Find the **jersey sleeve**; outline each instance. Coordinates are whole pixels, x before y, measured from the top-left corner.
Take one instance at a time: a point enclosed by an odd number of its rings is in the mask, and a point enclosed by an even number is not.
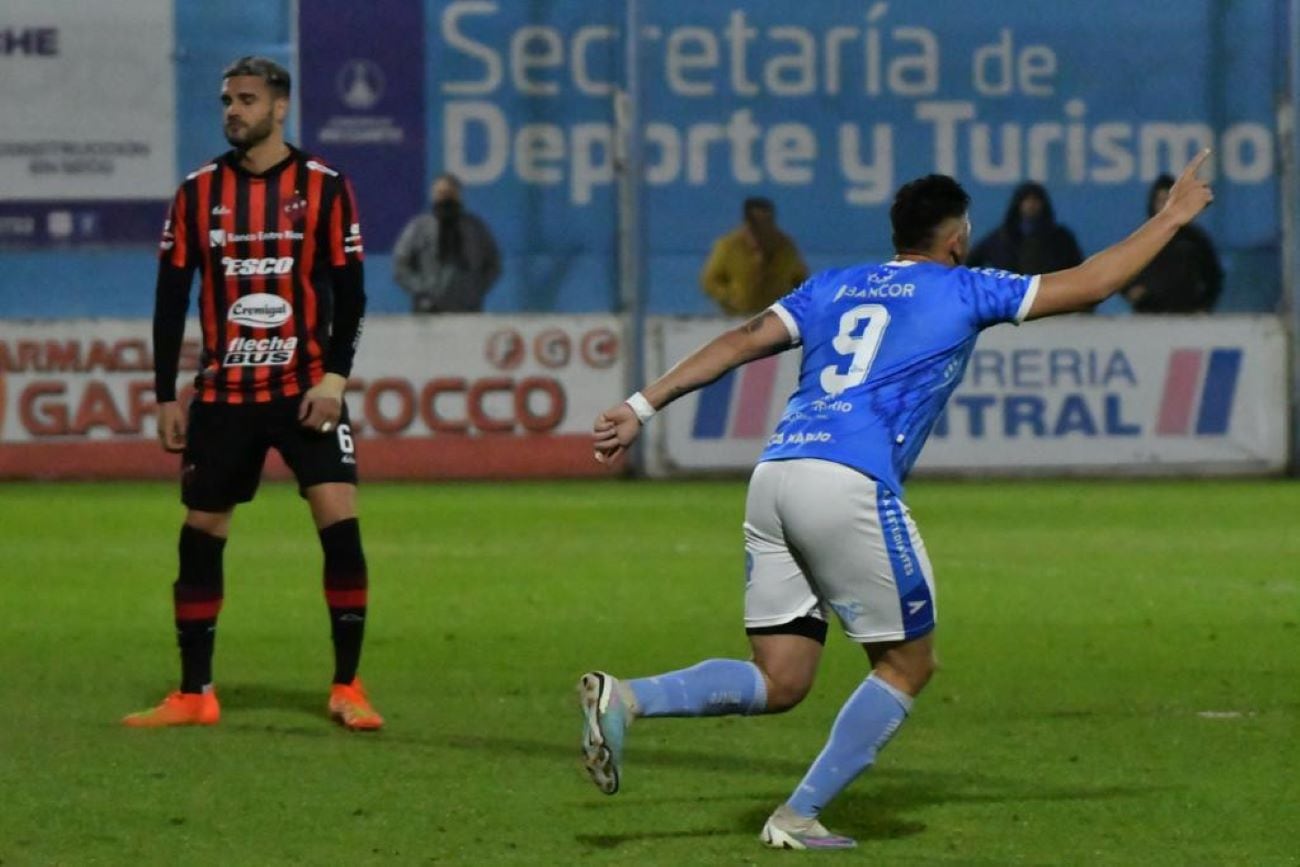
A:
[[[341,186],[331,205],[329,219],[329,238],[330,264],[336,267],[341,267],[362,262],[364,258],[364,253],[360,222],[353,187],[348,179],[340,177]]]
[[[790,334],[792,345],[797,346],[802,343],[807,321],[812,309],[812,300],[815,283],[813,279],[807,279],[794,290],[771,305],[769,309],[782,320]]]
[[[1039,285],[1040,277],[1017,274],[999,269],[989,268],[971,269],[957,269],[962,298],[972,315],[975,325],[981,329],[1004,322],[1021,323],[1031,307]]]
[[[194,240],[194,230],[191,219],[190,194],[185,184],[178,189],[169,211],[163,227],[159,248],[159,257],[162,263],[177,268],[186,268],[193,267],[196,261],[196,250]]]

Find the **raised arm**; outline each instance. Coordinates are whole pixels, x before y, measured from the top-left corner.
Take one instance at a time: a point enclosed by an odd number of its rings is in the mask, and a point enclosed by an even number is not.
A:
[[[1125,239],[1092,256],[1076,267],[1042,276],[1036,296],[1025,319],[1033,319],[1088,309],[1123,288],[1145,267],[1174,236],[1178,229],[1190,222],[1213,200],[1213,194],[1207,182],[1197,177],[1197,172],[1211,151],[1205,149],[1194,158],[1171,189],[1165,207]]]
[[[626,401],[601,413],[594,426],[595,459],[603,463],[613,462],[639,437],[642,426],[656,412],[678,398],[713,382],[729,371],[750,361],[776,354],[794,345],[790,332],[783,320],[769,309],[736,328],[726,331],[680,361],[666,373],[642,391],[634,394]]]

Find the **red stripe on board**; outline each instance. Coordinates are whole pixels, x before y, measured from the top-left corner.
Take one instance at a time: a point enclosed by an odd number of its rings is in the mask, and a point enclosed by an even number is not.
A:
[[[216,619],[222,607],[222,599],[197,602],[175,602],[175,619],[184,621],[195,620]]]
[[[754,439],[764,436],[767,431],[767,419],[779,363],[779,356],[771,356],[746,365],[742,373],[738,403],[732,432],[734,437]]]
[[[335,590],[325,589],[327,605],[332,608],[350,608],[365,607],[367,603],[367,589]]]
[[[561,478],[618,476],[593,460],[590,434],[470,437],[447,435],[422,438],[363,438],[358,443],[362,484],[369,480],[510,479],[521,478]],[[179,456],[165,454],[153,440],[121,442],[25,443],[0,445],[0,479],[178,479],[180,466]],[[266,478],[278,480],[292,478],[274,449],[268,457]]]
[[[1186,436],[1189,432],[1204,354],[1202,350],[1180,349],[1171,353],[1155,433],[1164,436]]]

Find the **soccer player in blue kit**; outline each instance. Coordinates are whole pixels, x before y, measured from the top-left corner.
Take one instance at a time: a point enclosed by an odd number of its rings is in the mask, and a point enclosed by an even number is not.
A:
[[[746,558],[745,623],[752,650],[752,660],[710,659],[686,669],[628,681],[592,670],[579,681],[583,761],[594,783],[608,795],[619,791],[625,730],[635,718],[777,713],[791,709],[807,694],[820,659],[831,611],[848,637],[863,646],[872,670],[841,707],[825,746],[789,799],[771,814],[759,836],[768,847],[796,849],[848,849],[855,840],[829,832],[817,819],[828,803],[871,764],[908,715],[934,670],[935,587],[925,547],[903,499],[903,483],[945,403],[961,379],[979,332],[993,325],[1085,310],[1119,290],[1214,198],[1208,185],[1196,175],[1209,150],[1189,162],[1163,209],[1125,239],[1066,271],[1030,276],[962,266],[970,246],[969,197],[952,177],[929,174],[900,188],[890,209],[895,259],[822,272],[743,326],[727,331],[681,361],[655,382],[598,417],[593,435],[597,460],[612,462],[632,444],[654,412],[742,364],[802,345],[799,383],[750,479],[744,525]]]

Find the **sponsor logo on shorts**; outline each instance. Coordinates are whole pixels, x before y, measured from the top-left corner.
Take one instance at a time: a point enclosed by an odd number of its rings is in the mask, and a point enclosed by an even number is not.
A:
[[[246,337],[236,337],[229,342],[223,361],[224,367],[259,367],[282,366],[289,364],[294,357],[298,343],[297,337],[282,338],[276,337],[259,339]]]
[[[275,328],[283,325],[293,317],[293,308],[289,301],[279,296],[263,293],[254,293],[238,298],[228,311],[228,320],[243,326],[261,328]]]
[[[843,624],[847,627],[851,627],[863,614],[865,609],[862,603],[858,600],[854,600],[849,602],[839,602],[831,601],[830,605]]]

